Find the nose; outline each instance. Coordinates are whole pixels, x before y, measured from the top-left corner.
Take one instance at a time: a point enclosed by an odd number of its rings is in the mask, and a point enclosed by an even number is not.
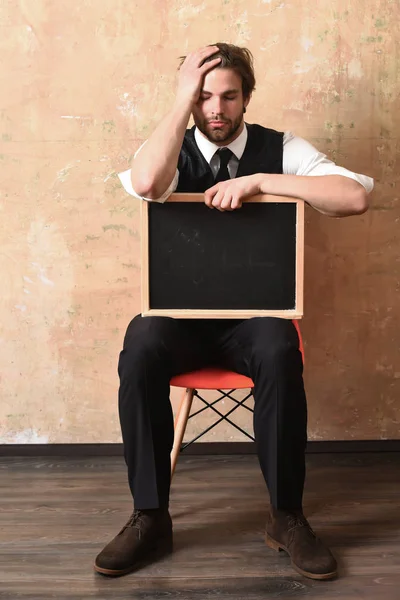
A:
[[[220,97],[216,96],[217,97],[212,98],[212,102],[211,109],[212,114],[216,116],[224,114],[223,113],[222,99]]]

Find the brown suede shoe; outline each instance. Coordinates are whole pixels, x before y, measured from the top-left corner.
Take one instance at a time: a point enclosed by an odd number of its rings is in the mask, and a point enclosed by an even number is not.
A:
[[[145,511],[135,510],[126,524],[114,539],[108,543],[96,558],[94,567],[97,572],[104,575],[117,576],[127,574],[145,563],[172,552],[172,522],[167,508]]]
[[[291,512],[277,509],[271,507],[267,522],[265,542],[271,548],[278,551],[284,550],[289,554],[293,567],[301,574],[312,579],[324,580],[334,578],[337,574],[337,562],[330,551],[315,534],[301,511],[295,511]]]

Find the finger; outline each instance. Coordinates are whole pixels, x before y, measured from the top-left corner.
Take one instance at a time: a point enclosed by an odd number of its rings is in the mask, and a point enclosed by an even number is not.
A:
[[[214,197],[218,191],[219,189],[219,184],[217,184],[206,190],[204,194],[204,198],[205,204],[211,208],[213,208],[212,203]]]
[[[242,207],[242,200],[238,197],[233,196],[232,198],[231,205],[232,210],[234,210]]]
[[[216,67],[216,65],[220,63],[221,59],[222,58],[218,57],[217,58],[210,61],[208,61],[201,65],[199,68],[202,73],[205,73],[210,70]]]
[[[212,204],[213,196],[213,195],[208,192],[210,191],[206,191],[204,195],[204,201],[206,205],[210,208],[213,208]]]
[[[221,189],[217,189],[215,193],[213,195],[212,201],[212,205],[215,207],[219,207],[224,195],[224,194]]]
[[[220,190],[219,190],[212,200],[212,206],[218,209],[219,210],[225,210],[221,207],[221,203],[224,197],[224,192]]]
[[[198,52],[199,53],[210,56],[211,55],[217,52],[219,52],[219,50],[218,46],[206,46],[206,47],[199,49]]]
[[[220,183],[218,183],[213,186],[207,189],[205,193],[208,194],[212,195],[212,196],[216,194],[219,189],[220,185]]]
[[[231,205],[233,200],[232,198],[232,194],[230,193],[225,193],[225,194],[220,204],[221,208],[225,210],[231,210],[233,209]]]
[[[187,60],[189,60],[192,62],[196,62],[198,66],[202,66],[204,60],[205,60],[211,56],[219,51],[219,48],[215,46],[216,47],[206,47],[198,50],[198,51],[191,53],[187,56]]]

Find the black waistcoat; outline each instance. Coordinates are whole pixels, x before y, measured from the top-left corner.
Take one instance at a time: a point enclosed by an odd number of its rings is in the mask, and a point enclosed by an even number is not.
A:
[[[244,152],[240,160],[236,177],[244,176],[259,173],[269,173],[282,174],[283,168],[283,133],[254,124],[247,125],[248,137]],[[179,180],[176,192],[201,193],[214,185],[214,178],[211,168],[201,153],[196,143],[194,135],[195,127],[186,131],[178,162]]]

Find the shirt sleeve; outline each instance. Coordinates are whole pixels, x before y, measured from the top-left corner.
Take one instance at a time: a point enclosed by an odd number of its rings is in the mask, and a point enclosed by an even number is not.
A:
[[[320,152],[311,144],[302,138],[295,136],[290,132],[286,132],[284,136],[283,161],[283,174],[290,174],[308,176],[341,175],[353,179],[362,185],[369,194],[374,186],[374,179],[365,175],[355,173],[337,165],[324,154]]]
[[[179,172],[180,171],[176,170],[175,175],[170,185],[164,193],[159,198],[155,199],[151,199],[143,197],[136,193],[132,186],[131,175],[131,168],[118,174],[118,176],[126,192],[131,195],[139,199],[144,200],[150,202],[157,202],[161,203],[165,202],[168,197],[176,190],[178,184],[179,178]],[[134,156],[135,158],[146,142],[144,142],[136,152]]]

